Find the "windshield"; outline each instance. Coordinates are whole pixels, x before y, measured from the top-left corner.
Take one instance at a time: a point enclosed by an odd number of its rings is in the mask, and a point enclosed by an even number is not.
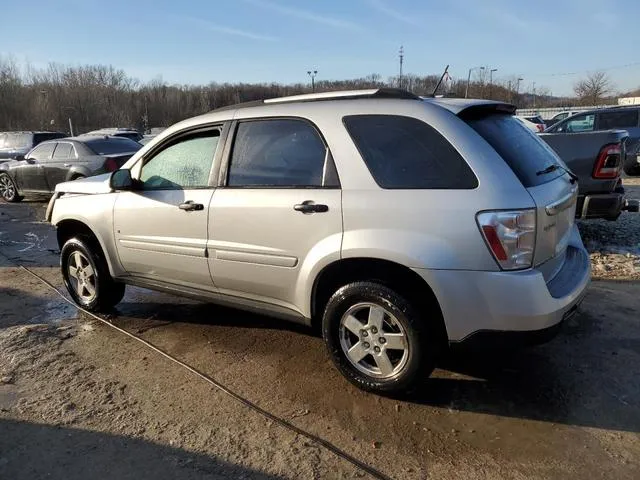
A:
[[[101,155],[108,155],[124,153],[134,152],[142,148],[142,145],[130,139],[121,137],[116,138],[98,139],[84,142],[94,153]]]
[[[562,169],[551,170],[546,173],[538,173],[551,165],[556,164],[563,165],[555,153],[548,145],[513,116],[505,114],[494,114],[466,120],[468,124],[489,143],[511,168],[526,188],[546,183],[564,174]]]

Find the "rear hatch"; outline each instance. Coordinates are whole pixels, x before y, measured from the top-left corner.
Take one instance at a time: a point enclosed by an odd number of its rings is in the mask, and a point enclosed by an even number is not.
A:
[[[565,251],[573,229],[578,188],[577,184],[565,170],[566,166],[551,148],[507,111],[502,111],[494,105],[488,105],[487,108],[475,108],[463,111],[460,115],[469,125],[489,143],[511,168],[536,203],[536,232],[533,265],[537,266],[552,258],[562,255]]]

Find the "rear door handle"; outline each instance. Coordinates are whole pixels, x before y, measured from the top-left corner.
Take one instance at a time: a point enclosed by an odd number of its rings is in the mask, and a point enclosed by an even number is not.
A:
[[[73,165],[69,163],[64,163],[63,166],[69,168],[67,167],[71,167]]]
[[[183,203],[179,205],[179,209],[186,211],[200,211],[204,209],[204,208],[203,204],[197,203],[194,202],[190,200]]]
[[[310,200],[307,200],[300,204],[294,205],[294,210],[303,213],[323,213],[328,211],[329,207],[324,204],[317,204]]]

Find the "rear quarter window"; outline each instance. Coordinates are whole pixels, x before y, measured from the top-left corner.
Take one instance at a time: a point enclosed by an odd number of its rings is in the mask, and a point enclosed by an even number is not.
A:
[[[379,186],[385,189],[473,189],[479,185],[476,177],[466,162],[453,146],[438,132],[431,126],[416,118],[392,115],[354,115],[343,117],[344,124],[374,179]]]
[[[551,164],[559,163],[557,155],[547,144],[512,115],[502,114],[491,114],[466,119],[467,123],[486,141],[490,144],[509,166],[522,183],[525,188],[532,187],[546,183],[564,174],[563,170],[559,169],[546,174],[537,174]]]

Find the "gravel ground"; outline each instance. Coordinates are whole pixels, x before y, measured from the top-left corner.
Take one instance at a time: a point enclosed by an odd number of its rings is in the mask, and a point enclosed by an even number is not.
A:
[[[624,212],[617,220],[613,222],[602,220],[579,221],[578,224],[583,241],[591,256],[594,279],[615,279],[640,280],[640,214]],[[640,199],[640,178],[625,178],[623,181],[628,199]]]

